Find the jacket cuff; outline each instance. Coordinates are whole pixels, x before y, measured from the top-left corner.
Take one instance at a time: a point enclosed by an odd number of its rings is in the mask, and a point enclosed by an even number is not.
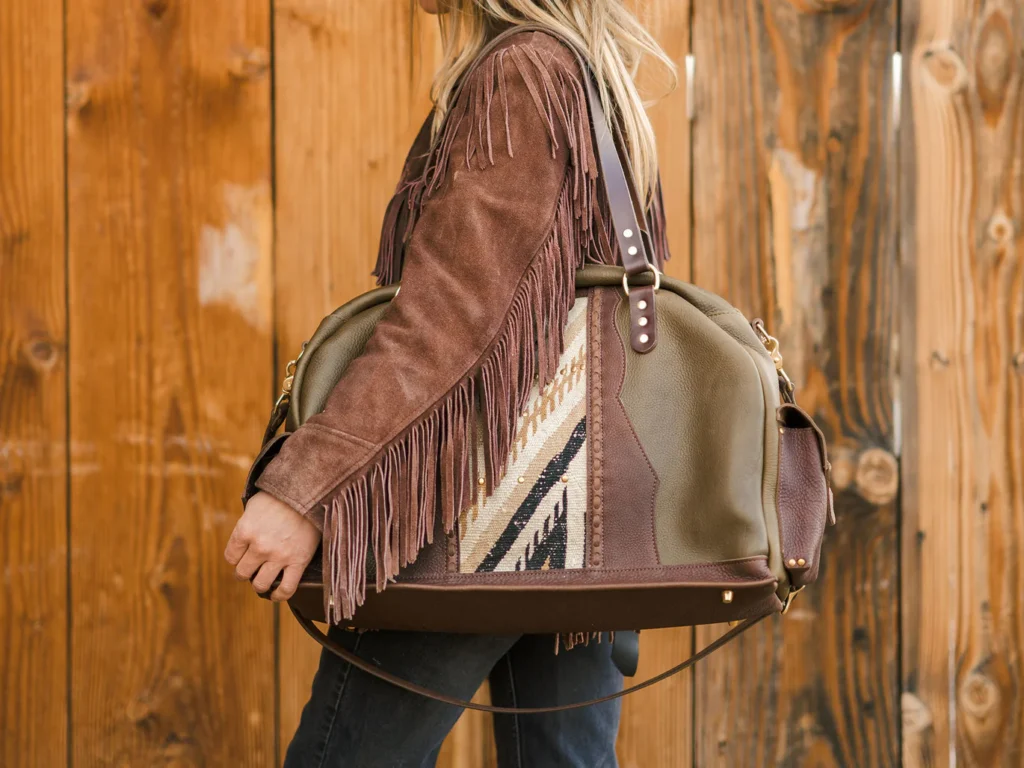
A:
[[[343,432],[314,423],[307,423],[290,435],[269,459],[265,460],[253,482],[256,488],[267,492],[289,505],[308,518],[322,531],[325,504],[329,504],[332,492],[345,482],[353,472],[367,462],[376,448],[373,444]],[[258,469],[254,463],[253,472]]]

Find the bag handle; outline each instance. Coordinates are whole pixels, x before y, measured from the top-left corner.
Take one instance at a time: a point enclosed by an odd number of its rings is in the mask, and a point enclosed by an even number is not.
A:
[[[493,38],[483,49],[464,74],[451,100],[456,101],[469,77],[494,49],[512,35],[532,31],[548,34],[563,43],[577,59],[587,93],[592,141],[596,152],[602,181],[608,198],[611,221],[625,271],[623,286],[630,303],[631,332],[630,337],[632,349],[641,354],[651,352],[657,341],[655,295],[660,285],[661,273],[648,251],[648,243],[645,238],[646,222],[642,223],[644,206],[635,190],[635,182],[624,166],[613,132],[613,124],[606,115],[592,71],[584,54],[576,43],[559,32],[537,24],[524,24],[511,27]],[[629,279],[647,272],[654,273],[654,286],[630,287]]]
[[[543,714],[577,709],[617,699],[651,686],[689,668],[723,646],[736,637],[768,617],[770,613],[747,619],[724,634],[681,663],[643,682],[612,694],[576,703],[543,707],[505,707],[481,704],[457,698],[420,685],[388,672],[350,651],[326,634],[309,619],[301,614],[294,606],[289,605],[294,616],[305,631],[324,648],[338,656],[354,667],[376,678],[402,689],[448,705],[496,714]]]

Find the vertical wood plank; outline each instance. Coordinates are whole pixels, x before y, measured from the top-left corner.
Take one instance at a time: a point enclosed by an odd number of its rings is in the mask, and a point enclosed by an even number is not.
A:
[[[418,10],[418,2],[352,2],[348,0],[275,0],[276,229],[277,239],[275,296],[278,369],[295,356],[324,315],[352,297],[373,287],[372,269],[375,262],[384,210],[395,188],[409,146],[430,109],[429,85],[436,65],[436,22]],[[280,740],[286,746],[294,733],[318,662],[318,649],[286,613],[282,613],[280,629]]]
[[[67,0],[68,147],[70,374],[70,429],[72,444],[90,462],[71,482],[72,658],[72,760],[77,765],[271,765],[275,761],[273,612],[238,582],[222,559],[224,544],[240,512],[239,493],[259,436],[271,386],[271,249],[269,7],[261,0],[228,0],[205,4],[173,0]]]
[[[827,534],[820,582],[799,599],[786,619],[771,621],[696,670],[695,765],[763,765],[880,766],[898,763],[897,599],[896,464],[893,390],[895,248],[892,181],[893,152],[889,66],[895,35],[895,5],[877,0],[854,0],[839,3],[713,3],[695,6],[693,41],[697,78],[696,122],[694,129],[694,279],[697,284],[725,295],[750,316],[762,316],[781,339],[788,369],[800,387],[800,400],[826,430],[832,448],[839,524]],[[701,628],[698,646],[719,633],[719,628]]]
[[[690,0],[649,0],[632,4],[641,20],[677,65],[679,77],[678,88],[650,107],[649,113],[656,132],[671,256],[666,268],[667,273],[684,280],[690,278],[691,254],[691,149],[685,74],[685,59],[690,50]],[[686,672],[625,699],[623,703],[617,751],[621,768],[644,768],[648,766],[684,767],[692,764],[692,673]],[[689,627],[646,631],[641,634],[640,662],[636,678],[626,681],[626,685],[651,677],[678,663],[691,654],[693,633]],[[643,77],[648,72],[641,72],[641,88],[658,96],[665,88],[664,78]]]
[[[60,765],[67,757],[66,684],[67,565],[66,330],[63,96],[63,12],[60,0],[5,0],[0,6],[0,561],[3,575],[0,592],[0,766]]]
[[[1020,564],[1024,550],[1024,224],[1024,4],[1018,0],[991,0],[981,3],[904,3],[902,29],[908,74],[902,135],[902,250],[906,268],[902,293],[907,307],[903,338],[906,444],[904,456],[903,581],[903,654],[904,762],[905,766],[1018,766],[1024,763],[1024,709],[1021,692],[1024,615],[1024,584]]]

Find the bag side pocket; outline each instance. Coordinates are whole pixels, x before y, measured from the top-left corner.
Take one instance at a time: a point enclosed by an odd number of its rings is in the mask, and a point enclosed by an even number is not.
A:
[[[777,414],[780,442],[779,460],[778,507],[783,561],[793,588],[802,588],[815,581],[819,572],[821,546],[826,522],[835,523],[832,492],[830,486],[830,465],[828,461],[824,435],[807,413],[797,406],[786,403],[779,408]]]

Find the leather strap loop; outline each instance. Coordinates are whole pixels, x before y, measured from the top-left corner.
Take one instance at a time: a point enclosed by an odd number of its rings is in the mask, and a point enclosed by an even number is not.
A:
[[[572,710],[617,699],[646,688],[689,668],[726,644],[739,635],[765,619],[769,614],[747,619],[724,634],[681,663],[643,682],[610,695],[575,703],[555,706],[521,708],[486,705],[456,698],[412,682],[384,670],[346,649],[319,629],[313,622],[304,616],[293,606],[289,606],[294,616],[305,631],[325,649],[335,654],[354,667],[389,684],[436,701],[458,707],[497,714],[541,714]]]

